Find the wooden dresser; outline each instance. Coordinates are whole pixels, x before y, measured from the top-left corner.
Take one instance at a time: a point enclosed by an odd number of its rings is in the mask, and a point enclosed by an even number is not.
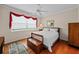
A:
[[[4,37],[0,37],[0,55],[3,51],[3,47],[4,43]]]
[[[69,30],[69,44],[73,45],[74,46],[79,47],[79,23],[70,23],[68,24]]]

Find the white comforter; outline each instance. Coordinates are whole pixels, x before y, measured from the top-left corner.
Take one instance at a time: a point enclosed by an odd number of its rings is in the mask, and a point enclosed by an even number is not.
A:
[[[47,46],[49,51],[52,52],[51,46],[52,46],[54,42],[58,39],[59,35],[58,32],[54,31],[36,31],[38,32],[33,32],[33,33],[41,35],[43,35],[44,39],[44,45],[46,45]]]

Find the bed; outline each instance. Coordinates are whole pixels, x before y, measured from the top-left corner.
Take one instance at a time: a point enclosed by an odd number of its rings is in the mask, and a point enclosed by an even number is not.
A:
[[[53,45],[59,38],[59,28],[54,28],[56,27],[52,28],[49,29],[49,28],[44,29],[41,31],[32,32],[31,35],[33,37],[36,39],[39,39],[39,41],[42,41],[44,45],[48,48],[49,52],[52,52],[51,46],[53,46]]]

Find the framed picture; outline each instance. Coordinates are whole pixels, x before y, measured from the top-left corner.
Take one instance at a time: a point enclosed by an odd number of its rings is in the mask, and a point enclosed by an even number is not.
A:
[[[54,20],[48,20],[47,22],[47,26],[50,27],[54,27]]]

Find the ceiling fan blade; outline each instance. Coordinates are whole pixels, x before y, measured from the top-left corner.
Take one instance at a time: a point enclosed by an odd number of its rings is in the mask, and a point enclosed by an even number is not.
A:
[[[49,11],[40,10],[40,12],[47,12]]]
[[[49,11],[41,10],[37,10],[37,12],[47,12]]]
[[[41,12],[37,12],[40,17],[42,14]]]

